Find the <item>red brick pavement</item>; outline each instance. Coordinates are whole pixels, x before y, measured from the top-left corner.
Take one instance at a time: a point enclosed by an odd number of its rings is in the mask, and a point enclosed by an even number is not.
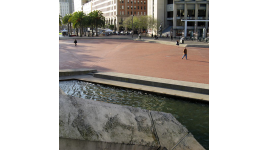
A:
[[[139,41],[114,39],[78,39],[78,46],[74,47],[73,39],[69,39],[67,40],[59,40],[59,69],[70,69],[85,68],[96,69],[101,72],[117,72],[131,74],[154,77],[193,82],[209,84],[209,48],[188,47],[188,60],[182,59],[183,51],[184,47],[179,47],[175,45],[169,45],[154,43],[147,43]]]

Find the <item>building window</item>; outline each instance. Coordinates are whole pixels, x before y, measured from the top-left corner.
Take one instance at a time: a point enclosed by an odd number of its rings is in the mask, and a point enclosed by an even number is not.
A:
[[[195,10],[188,10],[188,17],[195,17]]]
[[[134,9],[136,9],[136,6],[134,6]]]
[[[142,16],[142,11],[141,14]]]
[[[146,10],[146,6],[144,6],[144,10]]]
[[[132,16],[132,12],[131,10],[131,14]]]
[[[167,11],[167,18],[172,18],[173,16],[173,11],[169,11],[168,13]]]
[[[139,10],[139,5],[138,8]]]
[[[126,8],[129,9],[129,6]]]
[[[131,0],[131,5],[132,3],[132,1],[134,0]]]
[[[139,16],[139,11],[138,14]]]
[[[141,5],[143,3],[141,0]]]
[[[141,5],[141,9],[142,11],[142,7]]]
[[[124,9],[124,6],[122,6],[122,9]]]
[[[168,3],[166,4],[173,4],[173,0],[169,0],[167,1]]]
[[[124,11],[122,11],[122,15],[124,15]]]
[[[136,12],[133,13],[136,14]]]
[[[129,12],[128,10],[128,14],[129,16]]]
[[[146,15],[146,12],[144,12],[144,15]]]
[[[132,5],[131,8],[132,10]]]
[[[124,0],[122,0],[122,3],[124,3]]]
[[[120,10],[120,14],[121,16],[121,12]]]
[[[129,2],[129,0],[128,0],[128,4]]]
[[[139,0],[138,0],[138,4],[139,4]]]
[[[119,3],[121,3],[121,0],[119,0]]]
[[[198,22],[198,26],[205,26],[205,22]]]
[[[136,0],[134,0],[135,5],[136,4]]]
[[[146,1],[144,1],[144,4],[146,4]]]

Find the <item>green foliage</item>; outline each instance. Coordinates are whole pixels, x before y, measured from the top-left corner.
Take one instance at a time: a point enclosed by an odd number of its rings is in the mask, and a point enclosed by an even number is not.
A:
[[[85,13],[84,15],[83,11],[77,11],[79,12],[74,12],[72,17],[71,18],[71,22],[72,22],[74,27],[77,28],[82,27],[83,23],[85,23],[84,16],[85,18]]]
[[[115,26],[113,25],[109,25],[109,29],[113,30]]]
[[[133,19],[133,28],[136,29],[140,29],[147,28],[148,26],[148,20],[147,16],[134,16]],[[130,16],[123,21],[123,26],[128,28],[132,28],[132,16]]]
[[[152,29],[156,34],[157,32],[157,28],[159,27],[157,27],[160,23],[160,21],[156,19],[151,16],[147,16],[148,20],[148,28]]]
[[[62,19],[62,23],[65,24],[67,24],[71,22],[70,18],[71,19],[72,18],[72,14],[66,14]]]
[[[132,16],[130,16],[126,18],[123,22],[123,26],[127,28],[132,28]]]
[[[63,16],[59,15],[59,26],[62,26],[62,17]]]
[[[105,25],[105,16],[104,18],[103,13],[99,10],[95,10],[93,11],[88,15],[90,15],[92,20],[90,21],[93,21],[94,24],[96,29],[95,28],[96,33],[98,31],[97,28],[100,27],[104,27]]]

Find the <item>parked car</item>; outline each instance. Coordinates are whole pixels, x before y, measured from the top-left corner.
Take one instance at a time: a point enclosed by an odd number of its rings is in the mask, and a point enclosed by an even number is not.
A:
[[[125,35],[124,31],[121,31],[120,34]]]

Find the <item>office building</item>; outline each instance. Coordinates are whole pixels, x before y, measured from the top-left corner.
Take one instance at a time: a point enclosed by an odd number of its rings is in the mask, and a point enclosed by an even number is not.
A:
[[[159,27],[161,23],[164,32],[164,30],[171,30],[173,35],[173,36],[192,37],[207,37],[209,32],[209,0],[148,0],[148,15],[150,15],[157,19],[159,23],[157,26]]]

